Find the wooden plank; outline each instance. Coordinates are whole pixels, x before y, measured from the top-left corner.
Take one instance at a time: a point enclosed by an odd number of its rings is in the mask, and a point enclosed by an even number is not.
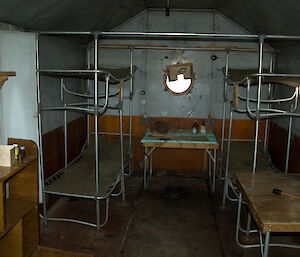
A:
[[[14,165],[10,167],[6,167],[0,166],[0,181],[5,181],[12,177],[36,161],[36,156],[26,156],[22,161],[20,164],[18,161],[14,163]]]
[[[16,76],[16,72],[10,71],[8,72],[0,72],[0,76]]]
[[[5,206],[6,195],[5,192],[6,188],[5,187],[5,183],[1,182],[0,183],[0,233],[5,230],[6,217],[5,214],[6,209]]]
[[[249,209],[260,230],[264,233],[268,231],[277,232],[300,232],[300,202],[299,200],[280,195],[276,195],[272,193],[274,187],[283,191],[300,196],[300,174],[292,174],[286,175],[282,173],[261,173],[257,174],[237,173],[237,182]]]
[[[23,200],[19,199],[8,198],[6,201],[6,206],[5,215],[6,217],[5,228],[4,230],[0,232],[0,239],[14,226],[18,223],[17,222],[30,212],[37,204],[36,202]]]
[[[2,86],[3,86],[4,82],[8,80],[8,76],[14,76],[17,74],[14,72],[0,72],[0,90]]]
[[[30,200],[38,202],[38,186],[37,161],[35,161],[25,168],[21,172],[17,174],[9,180],[9,185],[10,195],[12,198],[16,198]]]
[[[22,220],[19,220],[17,224],[9,231],[5,237],[0,240],[0,251],[1,257],[23,257],[23,244],[22,235],[23,233]]]

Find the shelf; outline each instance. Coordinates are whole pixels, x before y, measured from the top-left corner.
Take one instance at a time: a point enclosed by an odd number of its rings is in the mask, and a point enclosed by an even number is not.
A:
[[[0,166],[0,182],[4,181],[12,177],[16,174],[22,170],[27,167],[35,161],[36,161],[36,156],[27,156],[19,163],[17,160],[12,167],[6,167]]]
[[[5,229],[4,231],[0,231],[0,239],[13,227],[17,224],[17,222],[29,213],[37,206],[37,202],[32,201],[10,198],[6,200],[6,216]]]
[[[2,86],[7,79],[8,81],[8,76],[16,76],[16,72],[0,72],[0,90]]]

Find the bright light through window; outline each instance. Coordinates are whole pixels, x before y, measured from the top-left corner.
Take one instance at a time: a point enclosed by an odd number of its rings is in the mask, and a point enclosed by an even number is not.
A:
[[[169,77],[167,75],[166,78],[166,85],[170,91],[176,94],[182,94],[186,92],[190,87],[192,84],[192,79],[184,79],[184,75],[183,74],[179,74],[178,76],[177,74],[177,80],[175,81],[169,81]]]

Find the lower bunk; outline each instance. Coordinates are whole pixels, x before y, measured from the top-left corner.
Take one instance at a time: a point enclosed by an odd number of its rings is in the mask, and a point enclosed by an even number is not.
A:
[[[64,197],[68,197],[72,199],[81,198],[94,200],[96,205],[96,222],[69,218],[55,217],[48,217],[46,203],[44,203],[44,222],[46,226],[48,221],[62,221],[73,222],[94,227],[98,230],[102,227],[107,224],[109,215],[109,204],[111,196],[116,196],[123,195],[123,200],[125,200],[125,186],[120,183],[124,177],[124,169],[127,165],[126,154],[129,144],[128,138],[124,138],[123,151],[121,149],[121,145],[120,138],[115,136],[99,135],[98,138],[98,151],[99,173],[95,171],[96,167],[95,162],[95,142],[94,137],[91,136],[88,147],[86,143],[80,155],[68,165],[67,169],[62,169],[47,179],[43,188],[43,195],[55,195]],[[100,201],[105,200],[105,218],[102,222],[100,219]],[[121,159],[121,151],[123,155]]]

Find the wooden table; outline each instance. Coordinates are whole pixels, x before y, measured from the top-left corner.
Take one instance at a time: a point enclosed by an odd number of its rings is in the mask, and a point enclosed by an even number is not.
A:
[[[282,173],[271,173],[259,173],[253,174],[249,173],[240,173],[236,174],[238,186],[240,190],[237,221],[236,234],[236,239],[238,244],[245,247],[239,243],[238,238],[240,227],[240,217],[242,201],[243,198],[253,218],[257,225],[260,232],[265,235],[264,251],[263,256],[268,257],[268,247],[273,245],[269,243],[269,241],[271,232],[300,232],[300,200],[285,196],[273,194],[273,189],[276,188],[288,193],[300,196],[300,174],[290,174],[286,175]],[[291,246],[275,244],[274,246],[292,247]],[[295,248],[299,248],[300,246],[295,246]],[[256,247],[260,247],[259,243]]]
[[[146,190],[148,183],[148,179],[152,174],[152,155],[153,151],[157,148],[185,149],[191,149],[204,150],[207,152],[210,159],[209,164],[209,177],[212,191],[214,192],[215,188],[216,161],[216,152],[218,148],[218,143],[215,135],[212,130],[207,130],[205,134],[192,134],[191,130],[178,129],[180,130],[171,130],[163,137],[153,137],[150,131],[147,131],[144,137],[141,141],[145,149],[144,154],[144,187]],[[147,162],[148,158],[150,160],[149,171],[149,175],[147,179]],[[210,165],[212,161],[213,165]]]

